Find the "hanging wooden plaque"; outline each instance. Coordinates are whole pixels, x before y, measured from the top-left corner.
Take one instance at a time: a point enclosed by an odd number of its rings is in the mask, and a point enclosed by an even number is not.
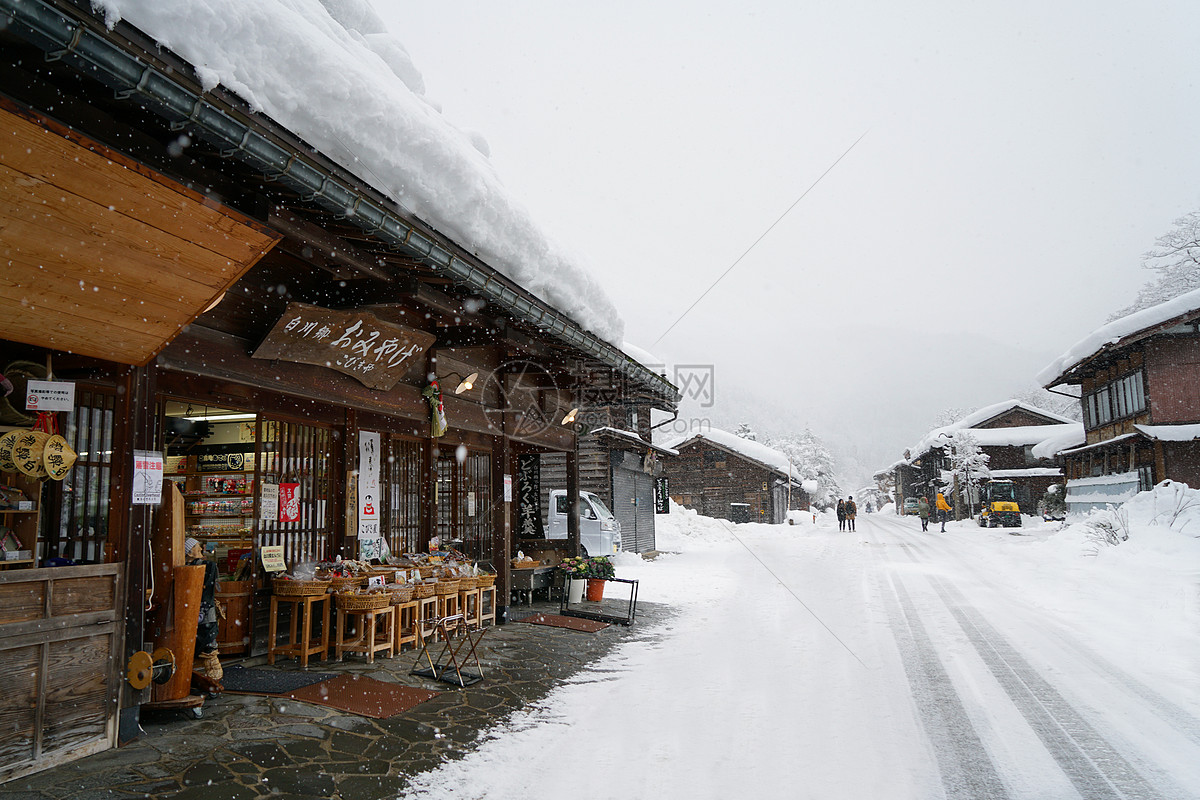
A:
[[[296,302],[292,302],[253,354],[253,358],[279,360],[326,367],[350,376],[372,389],[389,390],[412,369],[423,363],[422,356],[436,340],[435,335],[406,326],[382,321],[370,313],[354,311],[338,311]]]

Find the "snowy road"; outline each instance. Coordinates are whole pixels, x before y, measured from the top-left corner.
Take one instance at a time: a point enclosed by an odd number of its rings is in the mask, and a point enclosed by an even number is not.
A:
[[[497,730],[470,755],[419,779],[410,797],[765,798],[1191,798],[1200,797],[1200,694],[1194,659],[1194,630],[1160,632],[1150,620],[1107,613],[1091,573],[1042,572],[1051,533],[1030,531],[1022,537],[952,525],[949,534],[921,533],[917,520],[878,514],[859,517],[857,533],[839,533],[835,527],[737,525],[673,513],[683,551],[651,563],[621,561],[620,574],[642,580],[642,599],[669,603],[680,610],[671,624],[624,646],[594,670]],[[1143,593],[1154,603],[1174,601],[1174,594]],[[1134,597],[1114,608],[1138,606]]]

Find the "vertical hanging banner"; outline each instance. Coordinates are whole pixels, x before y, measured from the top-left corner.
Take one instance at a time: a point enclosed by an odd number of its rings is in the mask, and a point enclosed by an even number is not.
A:
[[[540,539],[545,537],[540,510],[540,454],[520,454],[518,458],[517,491],[518,499],[518,534],[521,538]]]
[[[661,476],[656,478],[654,483],[655,505],[655,514],[670,514],[669,502],[670,500],[669,491],[669,481],[667,476]]]
[[[278,488],[279,502],[279,519],[280,523],[293,522],[298,522],[300,518],[300,512],[299,483],[280,483]]]
[[[359,431],[359,455],[357,489],[358,501],[357,529],[361,548],[367,548],[366,541],[378,539],[381,535],[379,510],[380,504],[379,486],[380,482],[380,452],[381,438],[378,432]]]

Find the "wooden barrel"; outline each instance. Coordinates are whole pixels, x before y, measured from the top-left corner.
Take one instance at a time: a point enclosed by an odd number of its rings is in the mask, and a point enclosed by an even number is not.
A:
[[[250,612],[253,594],[253,581],[218,581],[214,600],[225,609],[224,619],[218,614],[218,634],[217,641],[219,653],[242,653],[248,651],[250,635]]]

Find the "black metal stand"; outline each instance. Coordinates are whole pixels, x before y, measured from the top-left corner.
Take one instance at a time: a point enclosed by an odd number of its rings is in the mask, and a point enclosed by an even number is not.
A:
[[[437,620],[434,631],[430,637],[422,641],[422,645],[410,674],[428,678],[464,688],[482,680],[483,674],[476,649],[488,628],[478,628],[466,623],[462,615],[454,615]],[[439,638],[443,644],[442,649],[435,660],[429,649]],[[473,660],[479,673],[463,671],[469,660]],[[420,667],[423,657],[428,666]],[[442,659],[448,659],[445,664]]]
[[[603,580],[608,584],[616,583],[628,585],[630,592],[628,604],[623,615],[614,614],[569,604],[568,590],[564,589],[560,603],[560,615],[569,616],[629,626],[636,620],[636,606],[638,590],[638,581],[633,579],[607,578]]]

